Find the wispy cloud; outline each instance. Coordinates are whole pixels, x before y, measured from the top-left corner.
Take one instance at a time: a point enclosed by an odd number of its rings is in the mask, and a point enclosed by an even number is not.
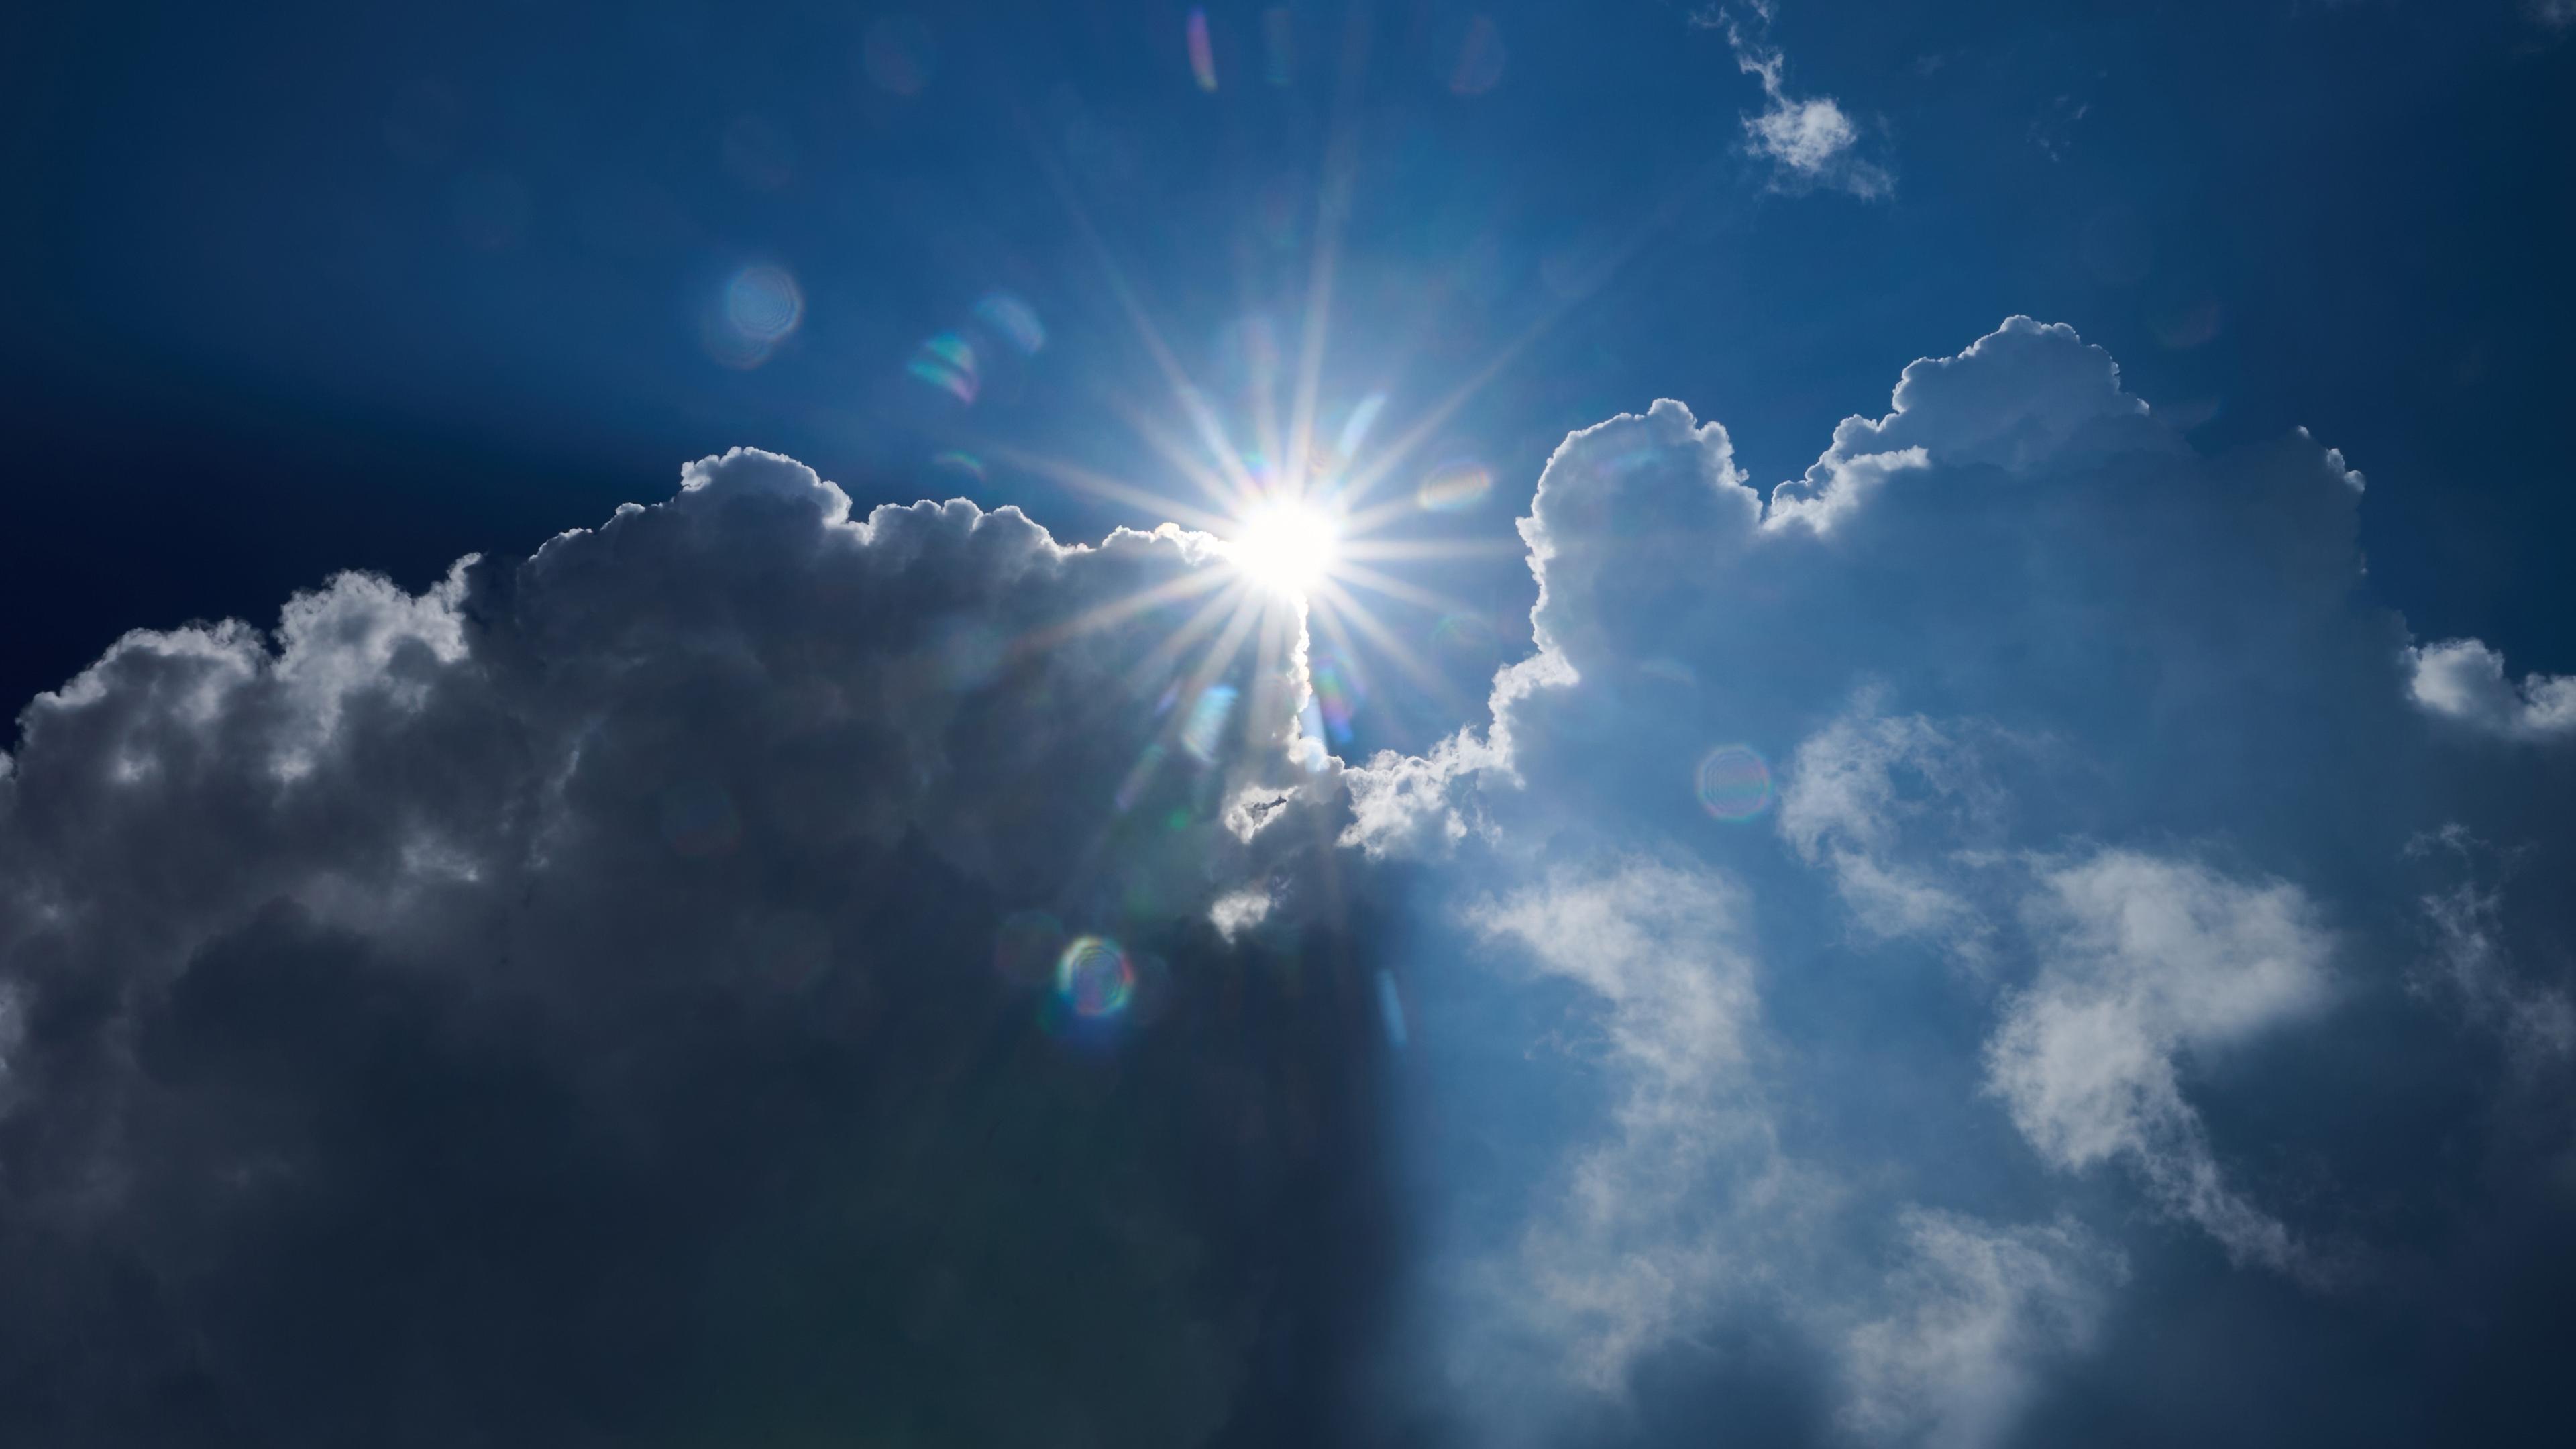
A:
[[[1598,1013],[1597,1048],[1588,1054],[1615,1085],[1607,1133],[1568,1155],[1561,1179],[1506,1261],[1484,1265],[1507,1286],[1500,1302],[1540,1332],[1571,1376],[1594,1390],[1617,1392],[1639,1354],[1698,1321],[1723,1281],[1751,1271],[1742,1216],[1778,1190],[1786,1172],[1748,1068],[1760,1003],[1741,925],[1749,906],[1739,888],[1708,872],[1632,858],[1600,870],[1560,869],[1538,883],[1469,910],[1469,924],[1484,939],[1517,947],[1541,971],[1584,987]]]
[[[2199,1115],[2182,1095],[2177,1068],[2187,1053],[2223,1050],[2318,1010],[2327,999],[2330,943],[2302,892],[2282,882],[2238,882],[2199,864],[2107,850],[2089,859],[2049,869],[2022,910],[2042,960],[2038,979],[2014,1000],[1988,1050],[1989,1083],[2026,1139],[2054,1166],[2076,1171],[2113,1158],[2131,1162],[2164,1207],[2209,1232],[2235,1261],[2257,1263],[2312,1280],[2327,1276],[2317,1256],[2225,1180]]]
[[[1786,55],[1767,39],[1775,8],[1767,2],[1747,5],[1753,20],[1748,26],[1729,5],[1705,8],[1691,13],[1692,26],[1722,30],[1743,73],[1758,78],[1766,105],[1743,121],[1749,149],[1775,166],[1775,181],[1794,186],[1827,186],[1864,198],[1882,197],[1893,189],[1893,177],[1885,167],[1859,157],[1860,128],[1836,97],[1793,93],[1786,84]]]
[[[2517,1068],[2529,1073],[2576,1054],[2576,1001],[2564,990],[2529,980],[2517,970],[2508,949],[2502,884],[2482,883],[2477,868],[2480,859],[2501,854],[2456,823],[2409,843],[2409,856],[2446,858],[2460,868],[2460,878],[2419,898],[2434,949],[2415,977],[2417,988],[2448,997],[2472,1025],[2500,1037]]]
[[[1849,1396],[1840,1416],[1845,1427],[1870,1440],[1963,1449],[2000,1442],[2018,1416],[2045,1366],[2090,1348],[2115,1286],[2127,1276],[2125,1260],[2072,1222],[2001,1229],[1958,1214],[1911,1209],[1901,1219],[1908,1256],[1888,1282],[1886,1309],[1848,1334],[1842,1349]]]

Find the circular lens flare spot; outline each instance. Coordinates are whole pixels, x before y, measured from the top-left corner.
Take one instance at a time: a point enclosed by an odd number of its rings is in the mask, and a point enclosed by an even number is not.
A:
[[[1755,818],[1771,806],[1774,794],[1771,772],[1762,756],[1746,745],[1726,745],[1715,749],[1702,759],[1696,773],[1697,794],[1704,808],[1718,820],[1741,823]]]
[[[1301,595],[1323,580],[1337,555],[1338,537],[1332,520],[1321,511],[1304,503],[1281,502],[1262,505],[1248,516],[1232,545],[1236,565],[1256,582],[1283,594]]]
[[[793,332],[801,320],[804,302],[794,277],[779,266],[754,264],[736,273],[727,283],[724,300],[726,319],[743,337],[758,344],[774,344]]]
[[[1057,961],[1055,986],[1058,997],[1078,1018],[1097,1019],[1116,1015],[1127,1007],[1135,992],[1137,973],[1133,962],[1116,942],[1099,936],[1083,936],[1068,944]]]

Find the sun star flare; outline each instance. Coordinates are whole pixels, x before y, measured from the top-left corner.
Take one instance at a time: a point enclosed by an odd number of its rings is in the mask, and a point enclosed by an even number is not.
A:
[[[1325,580],[1339,555],[1339,530],[1332,515],[1308,502],[1291,500],[1265,503],[1250,511],[1231,543],[1236,566],[1255,582],[1280,593],[1302,596]]]

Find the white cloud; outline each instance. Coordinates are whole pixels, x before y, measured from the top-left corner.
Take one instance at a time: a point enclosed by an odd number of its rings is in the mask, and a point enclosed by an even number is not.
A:
[[[1731,11],[1723,8],[1693,14],[1693,25],[1723,29],[1741,72],[1759,79],[1765,98],[1764,110],[1743,119],[1750,150],[1773,163],[1781,180],[1796,184],[1830,186],[1866,199],[1884,196],[1893,189],[1893,178],[1883,166],[1859,158],[1860,129],[1840,103],[1829,95],[1793,95],[1785,85],[1786,60],[1780,49],[1750,36]],[[1773,14],[1767,5],[1752,6],[1757,28],[1766,31]]]
[[[1265,890],[1249,888],[1217,897],[1209,908],[1208,919],[1224,938],[1231,940],[1243,932],[1262,923],[1271,913],[1275,902]]]
[[[2576,735],[2576,676],[2527,675],[2519,682],[2507,678],[2502,655],[2475,639],[2454,639],[2407,650],[2410,696],[2424,710],[2494,736],[2526,740],[2550,740]]]
[[[2015,997],[1988,1049],[1989,1083],[2026,1139],[2053,1165],[2072,1172],[2115,1158],[2134,1163],[2160,1202],[2215,1236],[2231,1258],[2303,1275],[2320,1271],[2316,1259],[2279,1223],[2225,1184],[2201,1119],[2182,1095],[2179,1072],[2186,1057],[2213,1055],[2320,1010],[2328,999],[2330,942],[2303,893],[2286,883],[2239,883],[2198,864],[2107,850],[2086,860],[2045,870],[2023,913],[2041,959],[2039,977]]]
[[[1479,936],[1517,946],[1542,972],[1584,987],[1598,1010],[1598,1049],[1590,1054],[1614,1085],[1607,1132],[1572,1152],[1508,1257],[1473,1270],[1498,1298],[1495,1309],[1548,1344],[1547,1356],[1578,1381],[1598,1391],[1618,1391],[1640,1354],[1695,1323],[1723,1282],[1756,1272],[1743,1214],[1783,1189],[1787,1177],[1749,1071],[1760,1001],[1740,922],[1747,906],[1740,890],[1707,873],[1639,859],[1595,869],[1557,869],[1546,881],[1470,908],[1467,918]]]
[[[1804,1101],[1866,1093],[1876,1021],[1846,956],[1926,940],[1974,968],[1945,983],[1961,994],[1957,1122],[2002,1117],[2063,1172],[2117,1160],[2150,1203],[2214,1236],[2232,1259],[2320,1282],[2338,1270],[2230,1177],[2200,1105],[2237,1088],[2223,1068],[2327,1004],[2327,908],[2257,872],[2305,874],[2328,825],[2396,845],[2411,828],[2396,793],[2355,791],[2415,745],[2400,663],[2402,622],[2356,604],[2358,487],[2342,457],[2300,431],[2236,456],[2204,458],[2123,389],[2116,361],[2065,327],[2014,316],[1958,353],[1907,365],[1884,413],[1846,418],[1812,468],[1764,495],[1748,484],[1726,428],[1669,399],[1571,434],[1548,460],[1521,528],[1538,582],[1534,654],[1499,677],[1490,721],[1422,757],[1384,756],[1350,772],[1357,844],[1430,862],[1451,889],[1476,890],[1483,873],[1622,851],[1672,863],[1697,858],[1745,886],[1727,950],[1766,940],[1765,990],[1832,1014],[1849,1043],[1782,1042],[1768,1059]],[[1693,1324],[1745,1307],[1733,1257],[1698,1259],[1676,1247],[1670,1259],[1596,1252],[1597,1274],[1520,1278],[1561,1359],[1607,1370],[1693,1340]],[[1838,1205],[1809,1219],[1847,1226],[1896,1209],[1876,1184],[2017,1168],[1915,1161],[1902,1143],[1882,1162],[1778,1150]],[[1691,795],[1695,762],[1725,744],[1748,744],[1773,762],[1777,832],[1708,818]],[[1769,1252],[1774,1281],[1847,1328],[1852,1298],[1811,1257]],[[1811,917],[1806,871],[1819,873],[1850,930]],[[1568,1216],[1532,1209],[1528,1242],[1566,1241]],[[2250,862],[2225,874],[2185,858],[2180,841]],[[1598,1284],[1603,1297],[1578,1314],[1550,1281]],[[1778,1231],[1799,1209],[1736,1219],[1736,1234]],[[1435,932],[1415,948],[1443,959],[1476,951]],[[1895,1034],[1912,1051],[1944,1026],[1924,1021]],[[1909,1089],[1943,1069],[1890,1061]]]
[[[1779,829],[1804,861],[1829,868],[1857,926],[1874,938],[1931,937],[1974,961],[1986,955],[1987,924],[1955,880],[1960,851],[1990,834],[2001,803],[1995,787],[1979,773],[1970,752],[1922,716],[1884,716],[1866,694],[1853,709],[1801,743],[1790,763],[1779,812]],[[1903,835],[1931,815],[1941,842],[1927,851],[1900,849]]]
[[[2432,1055],[2457,1050],[2451,1024],[2374,989],[2416,970],[2423,942],[2395,865],[2405,841],[2451,818],[2517,836],[2567,818],[2564,783],[2532,752],[2435,748],[2422,720],[2446,656],[2409,658],[2404,620],[2367,602],[2360,550],[2361,475],[2305,430],[2204,455],[2125,390],[2116,361],[2066,327],[2014,316],[1958,352],[1905,366],[1886,409],[1845,419],[1804,474],[1763,492],[1745,475],[1728,428],[1669,398],[1570,434],[1548,459],[1520,527],[1538,585],[1533,654],[1499,678],[1490,719],[1423,757],[1385,756],[1349,773],[1359,842],[1452,894],[1542,875],[1541,895],[1505,893],[1516,940],[1559,941],[1574,980],[1588,934],[1604,960],[1631,961],[1620,909],[1544,909],[1544,889],[1619,898],[1545,863],[1642,858],[1730,883],[1728,904],[1687,927],[1762,983],[1753,1073],[1680,1079],[1735,1146],[1704,1159],[1648,1129],[1513,1119],[1529,1153],[1459,1151],[1424,1191],[1440,1249],[1492,1243],[1484,1297],[1425,1309],[1435,1340],[1518,1370],[1446,1378],[1445,1410],[1478,1427],[1616,1415],[1667,1371],[1782,1323],[1840,1365],[1841,1421],[1868,1438],[1953,1445],[1997,1443],[2111,1309],[2121,1248],[2157,1283],[2156,1314],[2209,1307],[2212,1277],[2245,1268],[2333,1289],[2383,1254],[2457,1251],[2492,1224],[2423,1171],[2487,1125],[2443,1102],[2392,1115],[2332,1077],[2350,1066],[2322,1019]],[[2548,960],[2555,907],[2514,918],[2455,897],[2427,903],[2435,950],[2423,977],[2500,1028],[2555,1041],[2550,997],[2493,992],[2493,963]],[[1664,1120],[1663,1054],[1604,1033],[1602,1051],[1424,1079],[1439,1112],[1474,1118],[1498,1078],[1626,1103],[1614,1124]],[[1776,830],[1696,795],[1699,762],[1742,746],[1770,762]],[[2556,684],[2504,685],[2499,663],[2459,711],[2529,733],[2556,703]],[[1916,1265],[1885,1286],[1854,1282],[1855,1236],[1895,1220],[1915,1241]],[[1426,926],[1410,947],[1424,974],[1479,959],[1501,905],[1473,935]],[[1522,1201],[1536,1156],[1636,1190]],[[1428,989],[1414,1017],[1419,1064],[1439,1063],[1459,1005]],[[2347,1246],[2349,1226],[2396,1202],[2414,1240]],[[1599,1012],[1651,1044],[1650,1019],[1603,998]],[[1666,1186],[1698,1172],[1713,1184],[1678,1210]],[[2282,1313],[2330,1313],[2333,1294],[2296,1294]],[[1925,944],[1973,969],[1923,972]]]
[[[1977,1449],[2003,1441],[2048,1365],[2090,1349],[2113,1289],[2127,1274],[2120,1256],[2071,1223],[2001,1229],[1955,1214],[1911,1208],[1900,1218],[1909,1257],[1888,1283],[1886,1312],[1850,1331],[1842,1347],[1849,1394],[1840,1418],[1847,1429],[1872,1442],[1924,1445],[1928,1449]]]

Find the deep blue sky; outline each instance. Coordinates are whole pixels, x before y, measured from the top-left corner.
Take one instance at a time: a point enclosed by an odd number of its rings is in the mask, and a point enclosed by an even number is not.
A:
[[[2556,1444],[2576,1282],[2576,14],[2565,0],[21,6],[0,20],[0,1439],[45,1444]],[[1311,436],[1380,475],[1392,590],[1302,613],[1201,538],[1113,530],[1192,518],[1315,366]]]
[[[1077,200],[1193,378],[1225,404],[1243,376],[1241,319],[1266,314],[1293,357],[1342,62],[1338,11],[1295,5],[1286,86],[1270,84],[1259,6],[1209,7],[1216,90],[1194,85],[1180,5],[954,6],[929,19],[913,95],[871,83],[868,7],[527,4],[448,6],[61,7],[11,20],[8,387],[21,522],[0,545],[12,631],[1,681],[14,699],[61,680],[125,626],[264,610],[285,590],[358,565],[420,583],[465,549],[515,549],[659,489],[675,460],[749,443],[807,458],[864,503],[960,491],[927,460],[970,433],[1176,492],[1106,398],[1178,417],[1065,204]],[[1454,417],[1420,462],[1474,455],[1499,481],[1479,511],[1440,528],[1496,538],[1565,431],[1668,395],[1727,420],[1758,483],[1796,475],[1843,414],[1881,411],[1892,371],[2020,312],[2073,324],[2210,449],[2307,426],[2375,480],[2364,526],[2374,585],[2427,635],[2475,634],[2547,668],[2576,652],[2552,569],[2573,530],[2550,408],[2565,395],[2576,211],[2564,182],[2576,53],[2509,3],[1788,6],[1772,27],[1795,93],[1837,97],[1895,183],[1884,199],[1782,192],[1739,130],[1762,98],[1717,31],[1644,1],[1492,8],[1502,74],[1477,95],[1450,89],[1467,6],[1383,6],[1355,73],[1350,220],[1330,324],[1326,410],[1385,389],[1397,429],[1547,312],[1554,323]],[[998,288],[1026,297],[1049,332],[1044,351],[964,410],[904,374],[911,351]],[[700,321],[732,269],[758,259],[787,267],[809,299],[801,330],[758,369],[729,371],[700,347]],[[975,492],[1078,538],[1149,518],[999,465]],[[1515,559],[1445,580],[1510,633],[1528,595]],[[1590,260],[1635,242],[1605,284],[1563,303]]]

